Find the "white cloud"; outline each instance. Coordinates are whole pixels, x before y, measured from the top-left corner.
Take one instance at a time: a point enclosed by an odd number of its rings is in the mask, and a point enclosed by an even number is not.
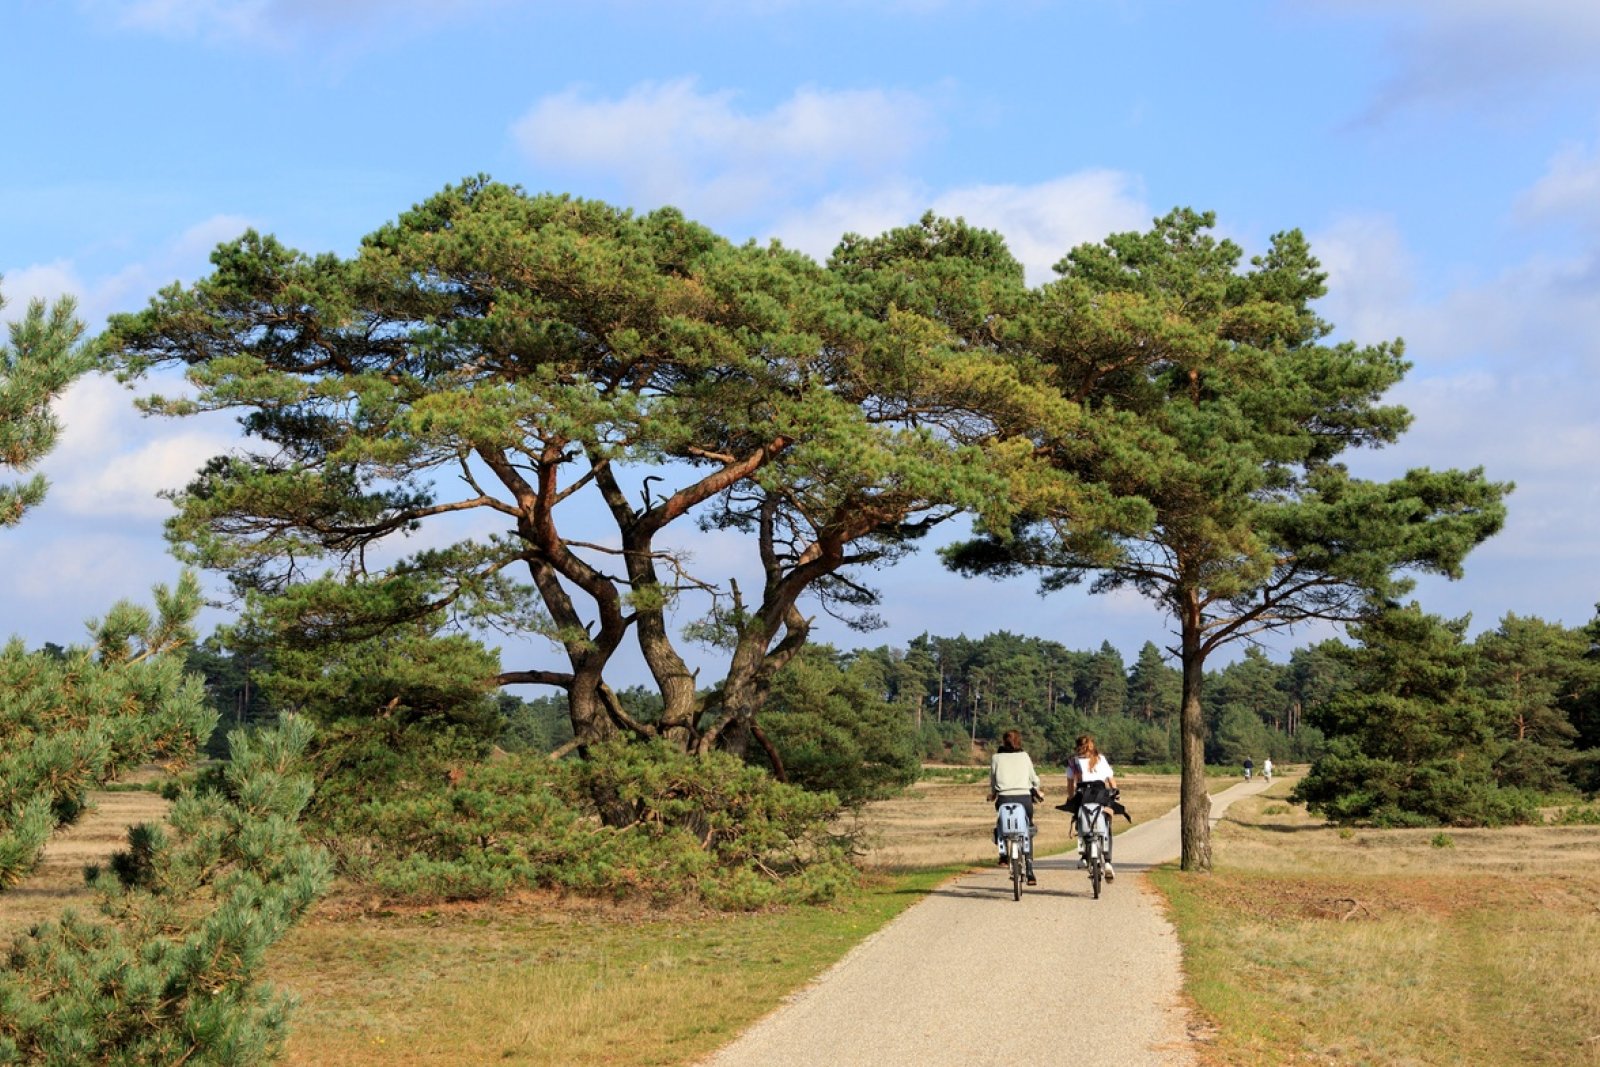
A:
[[[50,498],[54,506],[75,518],[163,519],[171,514],[171,504],[157,496],[158,491],[183,487],[206,460],[237,445],[231,422],[225,415],[203,416],[176,424],[164,419],[145,419],[133,408],[133,394],[109,378],[97,376],[75,382],[55,408],[63,429],[58,446],[40,466],[52,483]]]
[[[512,126],[513,139],[538,168],[603,174],[616,180],[649,207],[669,203],[697,216],[731,218],[787,201],[836,179],[854,185],[901,165],[936,132],[929,109],[922,99],[909,92],[803,88],[767,111],[741,109],[733,91],[702,92],[692,78],[660,83],[644,83],[615,98],[593,98],[576,88],[542,98]]]
[[[117,29],[186,41],[196,40],[208,43],[242,43],[256,47],[279,48],[317,37],[326,45],[335,33],[342,48],[357,42],[350,37],[394,33],[412,33],[504,4],[503,0],[251,0],[79,0],[84,10]]]
[[[71,296],[80,301],[80,311],[84,286],[75,274],[72,265],[63,259],[47,264],[38,264],[6,271],[0,279],[0,293],[5,299],[4,319],[8,322],[19,320],[29,303],[36,299],[52,304],[64,296]]]
[[[977,226],[998,231],[1026,270],[1029,283],[1037,285],[1054,277],[1052,266],[1079,243],[1098,241],[1112,233],[1147,228],[1152,217],[1137,176],[1096,168],[1031,185],[974,185],[933,192],[902,178],[853,192],[826,197],[807,208],[791,212],[773,225],[773,233],[786,243],[819,259],[827,256],[846,232],[873,235],[915,222],[926,210],[947,217],[960,217]]]
[[[1340,337],[1349,337],[1363,343],[1373,343],[1403,335],[1416,297],[1414,280],[1417,267],[1393,218],[1376,216],[1346,216],[1310,238],[1312,251],[1326,272],[1328,293],[1318,310],[1337,327]]]
[[[1369,11],[1388,26],[1388,47],[1396,69],[1371,109],[1374,115],[1399,105],[1425,101],[1468,101],[1496,106],[1506,104],[1506,90],[1551,85],[1570,91],[1572,79],[1592,79],[1597,71],[1592,58],[1600,51],[1600,5],[1585,0],[1449,0],[1310,0],[1310,6],[1337,11]]]
[[[1514,209],[1516,216],[1526,221],[1573,221],[1591,229],[1600,228],[1600,148],[1588,148],[1578,143],[1568,143],[1553,157],[1545,174],[1518,198]]]
[[[895,179],[869,188],[829,195],[810,204],[794,208],[773,223],[770,232],[788,245],[821,260],[826,259],[845,233],[873,235],[915,221],[929,206],[932,196],[918,185],[905,179]]]
[[[937,214],[963,217],[973,224],[1002,232],[1013,254],[1025,265],[1031,285],[1053,278],[1052,266],[1067,252],[1081,243],[1100,241],[1111,233],[1147,229],[1152,217],[1137,177],[1123,172],[1095,168],[1034,185],[982,185],[953,189],[937,197],[932,206]]]
[[[1508,265],[1493,277],[1468,279],[1431,294],[1420,291],[1421,268],[1390,219],[1344,218],[1311,242],[1330,274],[1330,292],[1323,310],[1344,335],[1366,343],[1403,335],[1414,367],[1389,398],[1410,410],[1415,422],[1397,444],[1377,453],[1351,455],[1352,467],[1362,476],[1388,478],[1410,467],[1467,468],[1482,466],[1491,480],[1515,482],[1504,531],[1474,552],[1460,584],[1427,578],[1418,587],[1429,610],[1459,615],[1476,603],[1579,625],[1586,620],[1597,596],[1593,531],[1600,527],[1600,480],[1594,476],[1594,457],[1600,454],[1600,425],[1584,383],[1600,372],[1600,263],[1595,257],[1535,255]],[[1556,185],[1541,182],[1520,201],[1531,205],[1539,191],[1552,194]],[[1486,612],[1473,623],[1478,630],[1496,623]],[[1552,195],[1541,202],[1553,209],[1564,198]]]
[[[193,225],[154,252],[148,259],[124,265],[113,274],[84,278],[75,262],[66,259],[5,269],[0,288],[7,302],[6,319],[15,318],[28,299],[36,297],[50,302],[69,294],[78,301],[78,315],[93,333],[99,330],[110,313],[136,310],[161,287],[175,280],[192,280],[207,271],[209,254],[217,244],[238,236],[254,224],[248,217],[221,213]]]
[[[232,439],[196,431],[167,434],[90,465],[76,468],[59,477],[52,491],[69,514],[90,517],[118,516],[163,519],[173,513],[171,503],[158,497],[159,491],[178,489],[188,483],[205,460],[231,448],[236,442]]]
[[[97,0],[89,5],[91,10],[103,14],[121,28],[176,38],[248,38],[260,36],[267,24],[266,15],[272,4],[267,0]]]

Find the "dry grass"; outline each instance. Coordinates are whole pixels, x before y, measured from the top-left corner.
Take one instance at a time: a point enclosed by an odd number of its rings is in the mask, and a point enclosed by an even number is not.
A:
[[[425,910],[370,911],[348,900],[331,900],[278,947],[271,968],[273,980],[301,997],[288,1048],[288,1063],[369,1065],[398,1063],[555,1065],[581,1061],[612,1065],[662,1065],[688,1063],[718,1047],[911,902],[936,880],[925,877],[921,890],[902,881],[880,886],[849,907],[740,915],[599,906],[530,895],[498,904]]]
[[[96,791],[89,796],[93,809],[78,822],[55,836],[48,844],[39,866],[27,879],[0,897],[0,946],[38,922],[54,918],[70,907],[90,912],[97,901],[84,882],[83,871],[86,866],[106,863],[114,852],[126,845],[126,828],[137,823],[162,821],[170,804],[156,793],[145,791],[118,792]],[[123,779],[128,784],[148,782],[163,774],[158,767],[142,768]]]
[[[1213,837],[1217,868],[1209,877],[1162,872],[1157,880],[1171,900],[1184,946],[1189,989],[1202,1015],[1206,1064],[1600,1064],[1600,827],[1541,827],[1491,831],[1343,831],[1322,825],[1285,801],[1290,782],[1281,782],[1268,795],[1236,803]]]

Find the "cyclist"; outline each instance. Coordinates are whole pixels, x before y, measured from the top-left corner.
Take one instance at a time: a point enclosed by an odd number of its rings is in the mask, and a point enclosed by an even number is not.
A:
[[[1274,768],[1272,759],[1268,756],[1263,760],[1262,773],[1265,781],[1270,784],[1272,777]]]
[[[1090,735],[1084,734],[1075,739],[1075,756],[1067,762],[1068,786],[1073,798],[1063,808],[1075,816],[1085,787],[1094,782],[1102,782],[1107,790],[1116,791],[1113,769],[1108,759],[1100,754],[1095,739]],[[1106,820],[1107,830],[1105,877],[1108,881],[1114,880],[1114,872],[1111,862],[1111,821],[1109,816]],[[1082,858],[1082,844],[1080,840],[1080,861]]]
[[[1036,885],[1031,848],[1031,840],[1034,830],[1033,809],[1034,799],[1043,799],[1039,789],[1040,782],[1030,757],[1023,749],[1020,732],[1014,729],[1003,732],[1001,748],[991,758],[989,798],[996,806],[997,816],[994,837],[997,848],[1001,843],[998,809],[1004,803],[1017,803],[1023,805],[1028,821],[1030,841],[1025,856],[1027,885]],[[999,863],[1004,866],[1009,860],[1002,851],[999,856]]]
[[[1243,776],[1246,781],[1251,780],[1253,772],[1253,760],[1247,757],[1243,763]]]

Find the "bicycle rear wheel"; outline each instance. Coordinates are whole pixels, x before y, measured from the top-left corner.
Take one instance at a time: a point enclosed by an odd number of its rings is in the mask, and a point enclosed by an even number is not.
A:
[[[1024,861],[1020,845],[1014,840],[1009,843],[1008,848],[1010,859],[1010,873],[1013,889],[1013,900],[1020,900],[1024,877]]]

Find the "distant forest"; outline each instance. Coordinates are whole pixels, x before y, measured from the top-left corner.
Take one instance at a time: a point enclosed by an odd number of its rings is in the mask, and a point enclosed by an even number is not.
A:
[[[979,638],[921,635],[905,646],[842,651],[823,645],[810,648],[781,673],[763,720],[790,777],[811,787],[870,797],[913,778],[921,762],[981,762],[1005,729],[1021,729],[1030,752],[1043,764],[1062,765],[1078,733],[1091,732],[1116,765],[1172,765],[1179,759],[1180,673],[1154,643],[1146,642],[1131,664],[1107,641],[1096,650],[1072,650],[1055,641],[1001,631]],[[1428,681],[1399,679],[1381,687],[1472,712],[1502,785],[1547,791],[1600,789],[1600,618],[1581,629],[1508,614],[1498,627],[1468,642],[1463,621],[1435,623],[1449,649],[1446,663],[1423,663],[1421,655],[1404,654]],[[1281,664],[1252,646],[1235,662],[1207,673],[1205,685],[1206,761],[1236,767],[1245,759],[1308,763],[1327,753],[1330,732],[1345,733],[1378,686],[1360,660],[1375,650],[1336,639],[1297,649]],[[495,696],[501,719],[498,746],[514,753],[559,751],[573,736],[564,695],[527,699],[502,691]],[[248,664],[213,641],[196,648],[189,665],[203,674],[226,726],[271,715],[259,692],[250,688]],[[617,694],[631,714],[648,721],[660,704],[653,691],[637,686]]]

